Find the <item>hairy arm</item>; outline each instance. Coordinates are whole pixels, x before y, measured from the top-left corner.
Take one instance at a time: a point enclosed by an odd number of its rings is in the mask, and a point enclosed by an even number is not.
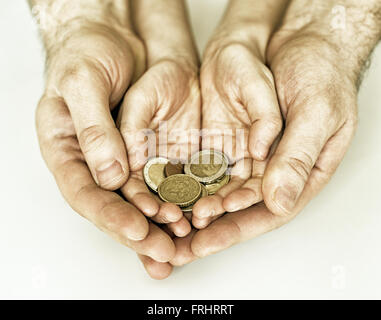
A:
[[[49,50],[57,44],[63,42],[70,32],[78,30],[83,27],[90,25],[95,26],[103,26],[120,30],[124,32],[132,32],[132,26],[130,12],[130,0],[82,0],[78,1],[74,0],[28,0],[32,13],[36,18],[45,47],[49,55]]]
[[[341,58],[344,65],[351,71],[353,80],[359,85],[361,78],[361,74],[366,64],[373,49],[381,38],[381,1],[377,0],[321,0],[317,1],[299,0],[292,0],[290,4],[279,34],[281,37],[289,35],[292,36],[297,30],[300,35],[307,34],[312,36],[316,36],[330,44]]]

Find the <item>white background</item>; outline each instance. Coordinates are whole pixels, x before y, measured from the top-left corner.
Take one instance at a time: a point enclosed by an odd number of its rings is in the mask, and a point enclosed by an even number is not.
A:
[[[34,110],[43,88],[43,54],[26,2],[1,0],[0,5],[0,151],[0,298],[76,298],[145,299],[296,298],[381,298],[381,249],[381,169],[381,107],[381,47],[376,50],[371,67],[362,86],[359,97],[360,119],[357,134],[345,159],[329,185],[295,220],[280,229],[176,270],[168,280],[156,281],[149,278],[133,252],[112,240],[70,209],[61,196],[40,155],[34,128]],[[202,48],[222,13],[226,0],[189,0],[191,15],[199,47]]]

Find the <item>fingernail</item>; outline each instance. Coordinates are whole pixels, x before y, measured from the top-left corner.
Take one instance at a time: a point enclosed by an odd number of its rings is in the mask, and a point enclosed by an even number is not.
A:
[[[263,142],[259,141],[255,144],[255,151],[254,151],[257,158],[260,159],[264,160],[266,158],[267,154],[267,147]]]
[[[114,181],[121,179],[121,178],[124,174],[124,172],[121,165],[118,161],[114,160],[114,161],[106,163],[98,168],[96,172],[97,179],[99,184],[104,186],[109,184]]]
[[[274,195],[274,200],[278,206],[282,209],[287,213],[291,213],[291,212],[294,208],[298,197],[298,193],[295,187],[278,187],[275,192]]]
[[[145,237],[140,236],[142,235],[135,236],[137,235],[132,235],[128,233],[126,237],[130,240],[133,241],[141,241],[145,239]]]

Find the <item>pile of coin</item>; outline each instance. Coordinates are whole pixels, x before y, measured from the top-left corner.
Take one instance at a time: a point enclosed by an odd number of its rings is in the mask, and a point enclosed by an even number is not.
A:
[[[228,159],[223,153],[215,150],[203,150],[192,155],[188,162],[184,165],[180,163],[171,163],[168,159],[161,157],[151,158],[146,164],[143,170],[143,174],[145,182],[151,191],[159,196],[162,201],[176,204],[181,208],[183,212],[191,212],[194,204],[198,200],[202,197],[215,194],[218,190],[229,182],[230,177],[227,173],[228,167]]]

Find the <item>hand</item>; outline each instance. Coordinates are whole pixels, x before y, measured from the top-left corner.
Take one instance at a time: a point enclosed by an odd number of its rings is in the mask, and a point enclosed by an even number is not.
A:
[[[153,136],[154,143],[160,143],[159,136],[160,132],[163,145],[158,145],[153,154],[170,159],[188,158],[191,153],[198,149],[199,139],[194,140],[193,145],[190,139],[191,129],[199,129],[200,123],[200,97],[198,80],[196,71],[189,67],[181,64],[180,62],[167,60],[159,62],[150,67],[147,71],[128,91],[123,102],[118,122],[127,147],[131,173],[127,182],[121,189],[126,198],[146,215],[157,223],[168,224],[169,229],[178,237],[186,236],[191,231],[191,226],[178,206],[163,202],[149,190],[144,181],[142,170],[146,162],[143,153],[146,149],[147,143],[141,134],[148,128]],[[167,128],[163,132],[163,126]]]
[[[198,57],[192,36],[184,2],[176,0],[133,0],[131,4],[133,12],[135,30],[144,42],[146,48],[148,69],[141,79],[129,90],[124,100],[119,117],[119,125],[127,147],[131,169],[131,174],[127,184],[121,189],[125,196],[143,212],[162,227],[172,237],[182,237],[187,235],[191,229],[190,225],[179,208],[173,204],[163,203],[147,189],[142,176],[142,169],[146,160],[141,153],[145,143],[139,133],[147,129],[151,131],[150,138],[154,137],[154,142],[162,143],[156,151],[154,148],[150,156],[160,155],[170,159],[179,159],[186,158],[199,148],[199,141],[198,132],[195,140],[188,140],[193,137],[189,129],[200,129],[200,97],[198,75]],[[143,255],[138,255],[149,275],[156,279],[163,279],[171,274],[172,266],[168,263],[164,263]],[[158,139],[159,133],[164,140]]]
[[[218,191],[215,195],[200,199],[194,206],[192,223],[198,228],[204,228],[213,220],[225,212],[234,212],[248,207],[263,200],[262,191],[262,179],[266,166],[268,156],[272,145],[282,129],[282,121],[272,74],[266,66],[260,47],[252,43],[232,39],[224,34],[228,31],[224,29],[223,36],[217,35],[210,43],[207,48],[201,71],[201,85],[203,101],[202,114],[202,126],[203,130],[202,143],[202,149],[220,149],[229,157],[232,164],[231,179],[229,183]]]
[[[357,94],[364,65],[377,41],[381,24],[374,12],[381,12],[381,4],[374,2],[364,7],[360,3],[351,0],[347,1],[347,25],[345,30],[337,29],[329,22],[334,18],[333,11],[337,1],[332,1],[316,3],[306,11],[302,0],[295,0],[292,4],[281,28],[272,38],[268,51],[268,60],[276,82],[279,101],[286,124],[283,136],[267,167],[263,182],[264,200],[270,211],[278,215],[295,216],[324,186],[330,179],[342,160],[349,146],[355,131],[357,120]],[[367,25],[363,26],[361,17],[365,15],[369,18]],[[312,18],[312,23],[307,17]]]
[[[168,261],[175,253],[175,248],[170,237],[153,223],[149,223],[142,213],[115,193],[104,189],[115,189],[125,183],[128,175],[128,167],[126,153],[122,138],[113,121],[110,111],[122,98],[130,82],[141,74],[144,68],[144,51],[141,41],[129,31],[119,26],[113,28],[110,24],[90,23],[85,20],[76,19],[73,23],[65,23],[52,38],[48,35],[43,36],[54,40],[46,40],[47,54],[47,77],[46,88],[38,107],[36,115],[38,137],[44,159],[52,172],[63,195],[73,209],[118,241],[140,253],[162,262]]]
[[[188,237],[174,240],[177,248],[175,259],[171,260],[172,265],[181,265],[216,252],[274,229],[291,220],[323,187],[327,183],[342,159],[354,133],[357,121],[356,108],[356,98],[358,86],[364,64],[377,41],[376,22],[372,21],[373,15],[368,11],[369,25],[373,28],[360,27],[358,20],[348,20],[350,30],[360,30],[356,37],[345,32],[338,37],[336,33],[324,28],[329,25],[329,14],[332,8],[332,0],[327,6],[321,3],[311,8],[299,4],[303,1],[293,1],[283,26],[272,38],[268,52],[268,59],[275,78],[277,90],[282,112],[286,122],[284,134],[266,169],[263,184],[263,192],[265,202],[244,210],[227,214],[215,221],[204,230],[192,233]],[[303,24],[300,17],[309,17],[308,21]],[[357,11],[367,11],[358,4]],[[381,12],[381,6],[372,9],[376,12]],[[279,188],[285,190],[278,194]]]

